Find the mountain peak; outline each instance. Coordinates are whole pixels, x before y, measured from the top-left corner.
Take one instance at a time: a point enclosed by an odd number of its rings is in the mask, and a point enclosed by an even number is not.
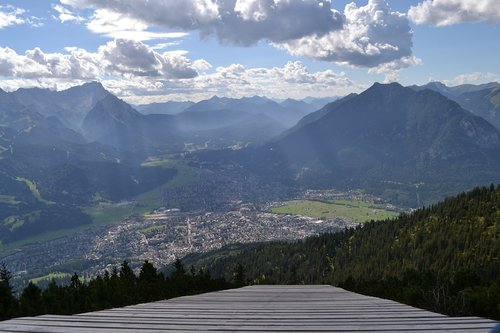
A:
[[[140,116],[141,114],[133,108],[127,103],[112,94],[107,94],[104,98],[99,101],[94,109],[99,109],[110,112],[114,113],[117,111],[121,112],[125,112],[135,115]]]
[[[366,95],[364,96],[371,95],[378,95],[382,94],[383,96],[390,97],[396,94],[402,93],[407,90],[411,91],[411,90],[404,87],[400,84],[396,82],[384,84],[386,83],[383,83],[375,82],[373,85],[362,93],[359,95]]]

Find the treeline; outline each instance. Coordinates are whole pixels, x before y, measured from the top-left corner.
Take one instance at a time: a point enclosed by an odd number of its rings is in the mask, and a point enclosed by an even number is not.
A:
[[[192,255],[185,258],[184,262],[211,271],[214,276],[230,277],[237,262],[243,267],[246,280],[252,283],[276,283],[303,284],[324,283],[342,287],[357,292],[392,299],[415,306],[451,315],[477,315],[500,320],[500,186],[477,188],[432,206],[401,215],[395,219],[367,223],[355,229],[348,229],[338,233],[322,235],[291,243],[280,242],[275,243],[232,246],[204,255]]]
[[[137,277],[127,262],[123,262],[119,270],[115,268],[110,274],[107,270],[104,275],[95,278],[86,283],[82,282],[76,273],[72,276],[70,284],[66,286],[60,286],[53,281],[43,290],[36,285],[30,282],[17,298],[10,283],[12,276],[4,264],[0,266],[0,321],[15,317],[40,315],[45,314],[60,314],[65,315],[100,310],[165,299],[181,296],[225,289],[238,286],[238,283],[232,284],[221,278],[212,278],[209,273],[201,270],[197,271],[192,268],[188,273],[179,259],[173,265],[173,273],[167,277],[146,260],[142,266]]]

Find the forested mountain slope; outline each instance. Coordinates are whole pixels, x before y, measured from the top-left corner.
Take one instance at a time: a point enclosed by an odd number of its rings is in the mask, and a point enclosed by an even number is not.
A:
[[[333,234],[326,234],[293,243],[275,243],[232,246],[209,254],[188,256],[184,262],[229,278],[240,263],[248,279],[255,282],[278,283],[327,283],[341,286],[354,291],[390,298],[413,305],[450,314],[461,314],[486,316],[500,319],[500,185],[487,188],[479,188],[445,200],[439,204],[402,215],[395,219],[368,223],[360,227]]]

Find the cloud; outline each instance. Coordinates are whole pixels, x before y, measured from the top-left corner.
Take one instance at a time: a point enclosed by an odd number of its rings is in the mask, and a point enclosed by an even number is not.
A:
[[[144,81],[138,82],[136,86],[131,82],[113,82],[112,92],[123,94],[121,96],[131,103],[136,104],[141,104],[171,100],[198,100],[210,98],[214,95],[237,98],[241,97],[258,95],[281,99],[290,98],[303,98],[308,96],[327,97],[342,95],[355,91],[361,91],[364,87],[350,80],[345,73],[336,73],[330,70],[310,72],[301,61],[289,62],[282,67],[262,68],[247,68],[240,64],[232,64],[228,66],[216,68],[214,72],[201,74],[194,78],[182,80],[162,80],[156,81],[156,85],[148,84]]]
[[[53,8],[58,14],[57,19],[62,23],[73,21],[79,22],[84,21],[84,18],[75,14],[67,8],[63,6],[56,4],[54,6],[53,4]]]
[[[277,43],[310,35],[323,35],[334,29],[340,29],[343,22],[342,15],[336,11],[332,10],[330,1],[310,0],[185,0],[152,0],[148,1],[126,0],[61,0],[62,3],[78,8],[92,8],[98,13],[103,10],[107,12],[109,17],[111,12],[137,22],[172,29],[181,29],[185,31],[199,31],[202,36],[215,35],[222,42],[232,44],[249,46],[257,43],[262,40],[266,40]]]
[[[385,0],[370,0],[366,6],[359,7],[354,3],[348,4],[345,8],[345,21],[343,29],[331,32],[323,36],[310,36],[284,43],[279,45],[294,55],[305,56],[321,60],[358,67],[377,67],[382,64],[389,63],[402,58],[412,56],[412,33],[406,15],[391,10]]]
[[[210,63],[203,59],[198,59],[193,62],[193,66],[192,67],[197,70],[198,73],[205,72],[206,72],[212,68],[212,66]]]
[[[115,75],[127,76],[131,75],[136,76],[144,76],[170,78],[191,78],[196,76],[197,72],[192,66],[191,62],[183,54],[174,52],[165,52],[161,54],[157,52],[150,47],[140,42],[121,39],[123,40],[114,40],[99,48],[99,52],[106,63],[106,70]]]
[[[82,9],[91,9],[95,12],[87,26],[91,31],[116,38],[125,38],[139,40],[148,40],[161,37],[161,33],[157,32],[148,37],[146,30],[149,26],[186,31],[198,31],[202,38],[213,35],[223,44],[250,46],[262,41],[268,42],[287,51],[291,54],[356,67],[372,68],[412,56],[412,34],[406,14],[392,11],[385,0],[369,0],[365,6],[358,7],[354,2],[347,5],[342,13],[331,8],[330,0],[163,0],[138,1],[134,0],[60,0],[63,4]]]
[[[499,74],[479,72],[475,72],[467,74],[461,74],[450,80],[442,80],[448,86],[455,86],[465,84],[479,84],[491,82],[500,82],[500,76]]]
[[[417,24],[426,24],[440,26],[446,26],[463,23],[472,22],[481,22],[500,23],[500,1],[496,0],[424,0],[423,2],[411,7],[408,12],[408,17]]]
[[[188,33],[180,32],[155,32],[147,31],[148,25],[141,21],[130,17],[126,15],[105,9],[96,10],[87,23],[87,28],[94,33],[101,34],[114,39],[126,39],[138,41],[144,41],[160,39],[180,38],[186,36]]]
[[[384,63],[376,67],[368,69],[369,74],[384,74],[385,76],[384,83],[395,82],[399,81],[399,71],[404,68],[422,64],[422,60],[414,56],[408,56],[386,63]]]
[[[20,24],[28,24],[36,26],[39,24],[38,21],[39,19],[35,17],[27,17],[23,14],[26,14],[26,10],[12,6],[8,5],[4,6],[0,5],[0,30],[10,26]]]
[[[71,80],[81,80],[96,79],[107,76],[116,76],[128,78],[147,76],[154,79],[158,78],[167,79],[192,78],[196,76],[197,72],[190,60],[184,55],[177,53],[158,53],[150,47],[140,42],[128,40],[115,40],[99,47],[97,52],[91,53],[81,48],[71,47],[66,48],[66,53],[45,53],[39,48],[26,51],[25,54],[17,54],[13,49],[0,47],[0,76],[8,78],[23,78],[27,79],[46,78],[55,78]]]
[[[327,97],[343,95],[355,91],[360,91],[367,87],[358,84],[349,79],[345,73],[337,73],[330,70],[310,72],[301,61],[287,62],[283,67],[259,68],[247,68],[239,63],[212,69],[211,65],[203,59],[195,60],[190,67],[198,72],[197,76],[181,79],[162,76],[147,76],[130,74],[129,69],[160,72],[166,70],[161,63],[155,60],[156,54],[151,55],[143,54],[146,59],[141,62],[124,61],[117,55],[109,56],[103,52],[89,53],[84,50],[76,48],[67,48],[69,54],[81,53],[83,58],[88,58],[81,66],[87,63],[88,68],[80,70],[87,73],[87,80],[81,74],[74,78],[67,74],[54,77],[46,60],[38,62],[24,55],[17,55],[14,51],[7,49],[13,59],[20,62],[6,69],[2,65],[2,53],[4,49],[0,49],[0,76],[8,76],[0,81],[0,89],[13,90],[23,87],[40,87],[60,90],[92,80],[100,80],[106,89],[133,104],[142,104],[172,100],[192,100],[196,101],[209,98],[215,95],[235,98],[258,95],[281,99],[290,98],[303,98],[308,96]],[[123,67],[116,69],[109,69],[108,64],[113,59],[121,62]],[[39,50],[32,50],[33,58],[47,59],[47,54],[41,55]],[[106,44],[101,48],[112,49],[117,46]],[[18,72],[23,65],[26,71],[23,75]],[[172,61],[171,66],[175,68],[178,64]],[[110,71],[116,71],[115,75],[110,76]],[[68,73],[68,71],[59,70],[59,73]],[[28,70],[27,64],[32,67]]]

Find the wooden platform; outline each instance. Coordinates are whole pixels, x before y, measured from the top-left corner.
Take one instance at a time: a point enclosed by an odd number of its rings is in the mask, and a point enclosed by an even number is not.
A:
[[[71,316],[62,316],[48,315],[38,317],[22,318],[0,322],[0,332],[58,332],[62,333],[83,332],[126,332],[141,333],[166,332],[355,332],[489,332],[496,322],[482,318],[468,317],[449,317],[415,308],[387,300],[365,296],[328,286],[253,286],[238,289],[177,298],[169,300]]]

